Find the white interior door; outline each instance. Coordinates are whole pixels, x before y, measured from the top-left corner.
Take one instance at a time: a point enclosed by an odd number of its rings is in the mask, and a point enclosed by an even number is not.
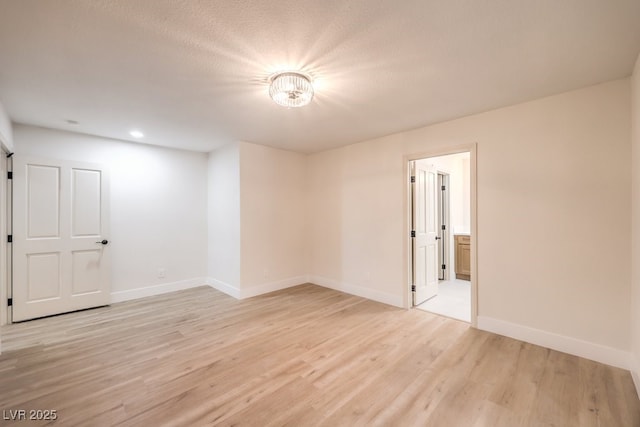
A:
[[[13,255],[13,322],[109,304],[110,300],[110,251],[108,246],[109,220],[109,181],[107,172],[99,165],[65,161],[21,158],[15,155],[13,165],[14,204]]]
[[[438,206],[437,173],[435,168],[416,160],[414,170],[415,176],[413,204],[413,220],[415,235],[413,239],[413,250],[415,297],[415,306],[438,294],[438,247],[437,243],[438,229]]]

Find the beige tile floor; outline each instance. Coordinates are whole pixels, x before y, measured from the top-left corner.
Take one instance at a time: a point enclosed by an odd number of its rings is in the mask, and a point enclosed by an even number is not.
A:
[[[470,282],[468,281],[453,279],[455,280],[443,281],[440,282],[438,295],[428,300],[417,307],[422,310],[445,316],[466,322],[470,322],[471,295],[470,290]]]

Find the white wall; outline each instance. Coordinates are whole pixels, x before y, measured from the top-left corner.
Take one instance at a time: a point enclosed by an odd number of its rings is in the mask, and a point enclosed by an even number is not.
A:
[[[233,143],[224,146],[210,153],[208,163],[208,274],[213,286],[235,297],[240,297],[240,234],[241,230],[240,221],[240,156],[239,143]]]
[[[632,79],[632,192],[631,196],[632,204],[632,258],[631,262],[632,268],[632,304],[631,308],[632,318],[631,330],[632,352],[632,361],[631,368],[637,391],[640,397],[640,55],[636,62]]]
[[[471,227],[471,181],[470,177],[471,171],[470,156],[466,156],[466,157],[462,159],[462,171],[463,175],[462,180],[463,185],[462,188],[462,212],[463,216],[462,218],[463,230],[466,226],[466,231],[470,231]]]
[[[301,154],[244,142],[240,144],[241,222],[241,284],[243,296],[249,296],[306,282],[308,272],[307,191],[307,157]]]
[[[206,277],[207,231],[207,154],[169,149],[29,126],[14,125],[15,155],[55,158],[104,164],[109,168],[111,175],[111,226],[110,247],[112,251],[112,288],[114,301],[138,297],[205,283]],[[165,279],[158,278],[159,268],[165,268]]]
[[[405,178],[402,173],[402,151],[400,146],[384,138],[372,141],[323,152],[309,156],[309,183],[311,222],[309,237],[311,248],[310,261],[311,281],[315,283],[397,306],[403,306],[403,272],[406,268],[402,261],[403,241],[402,214],[403,192],[406,188]]]
[[[550,340],[546,345],[618,365],[628,365],[630,310],[630,166],[630,110],[629,79],[624,79],[345,147],[309,156],[312,227],[311,273],[337,288],[350,289],[397,305],[403,304],[406,234],[403,226],[404,156],[477,142],[478,256],[479,326],[534,341]]]
[[[10,120],[2,104],[0,102],[0,147],[9,152],[14,152],[14,147],[12,129]]]
[[[304,283],[308,280],[308,263],[306,155],[244,142],[236,142],[209,153],[209,278],[212,286],[237,298],[244,298]]]

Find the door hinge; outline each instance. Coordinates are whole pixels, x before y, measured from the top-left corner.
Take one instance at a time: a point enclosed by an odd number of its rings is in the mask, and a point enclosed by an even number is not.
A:
[[[12,298],[8,298],[7,303],[8,307],[11,307],[13,305],[13,301]]]
[[[415,238],[416,236],[415,230],[412,230],[410,234],[410,236],[411,238]]]
[[[7,241],[8,243],[12,243],[12,235],[7,235]]]
[[[8,179],[13,179],[13,173],[12,171],[8,171],[7,176]]]
[[[446,265],[444,264],[443,263],[441,267],[444,271],[446,269]]]
[[[411,291],[414,292],[416,292],[416,286],[414,285],[411,286]]]
[[[410,178],[410,182],[413,183],[415,183],[415,176],[411,176]]]
[[[444,185],[441,186],[441,191],[445,191],[446,190],[446,186]]]
[[[446,230],[446,225],[442,225],[441,228],[442,230]]]

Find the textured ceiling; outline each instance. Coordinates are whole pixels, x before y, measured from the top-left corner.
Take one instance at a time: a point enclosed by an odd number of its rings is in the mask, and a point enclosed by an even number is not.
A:
[[[492,1],[372,0],[239,0],[217,1],[163,0],[0,0],[0,97],[13,121],[133,141],[127,132],[134,127],[145,131],[145,143],[207,151],[235,139],[304,152],[318,151],[590,85],[630,75],[640,48],[640,0],[496,0]],[[278,107],[268,96],[267,76],[284,69],[299,69],[313,76],[317,94],[310,105],[299,110]]]

